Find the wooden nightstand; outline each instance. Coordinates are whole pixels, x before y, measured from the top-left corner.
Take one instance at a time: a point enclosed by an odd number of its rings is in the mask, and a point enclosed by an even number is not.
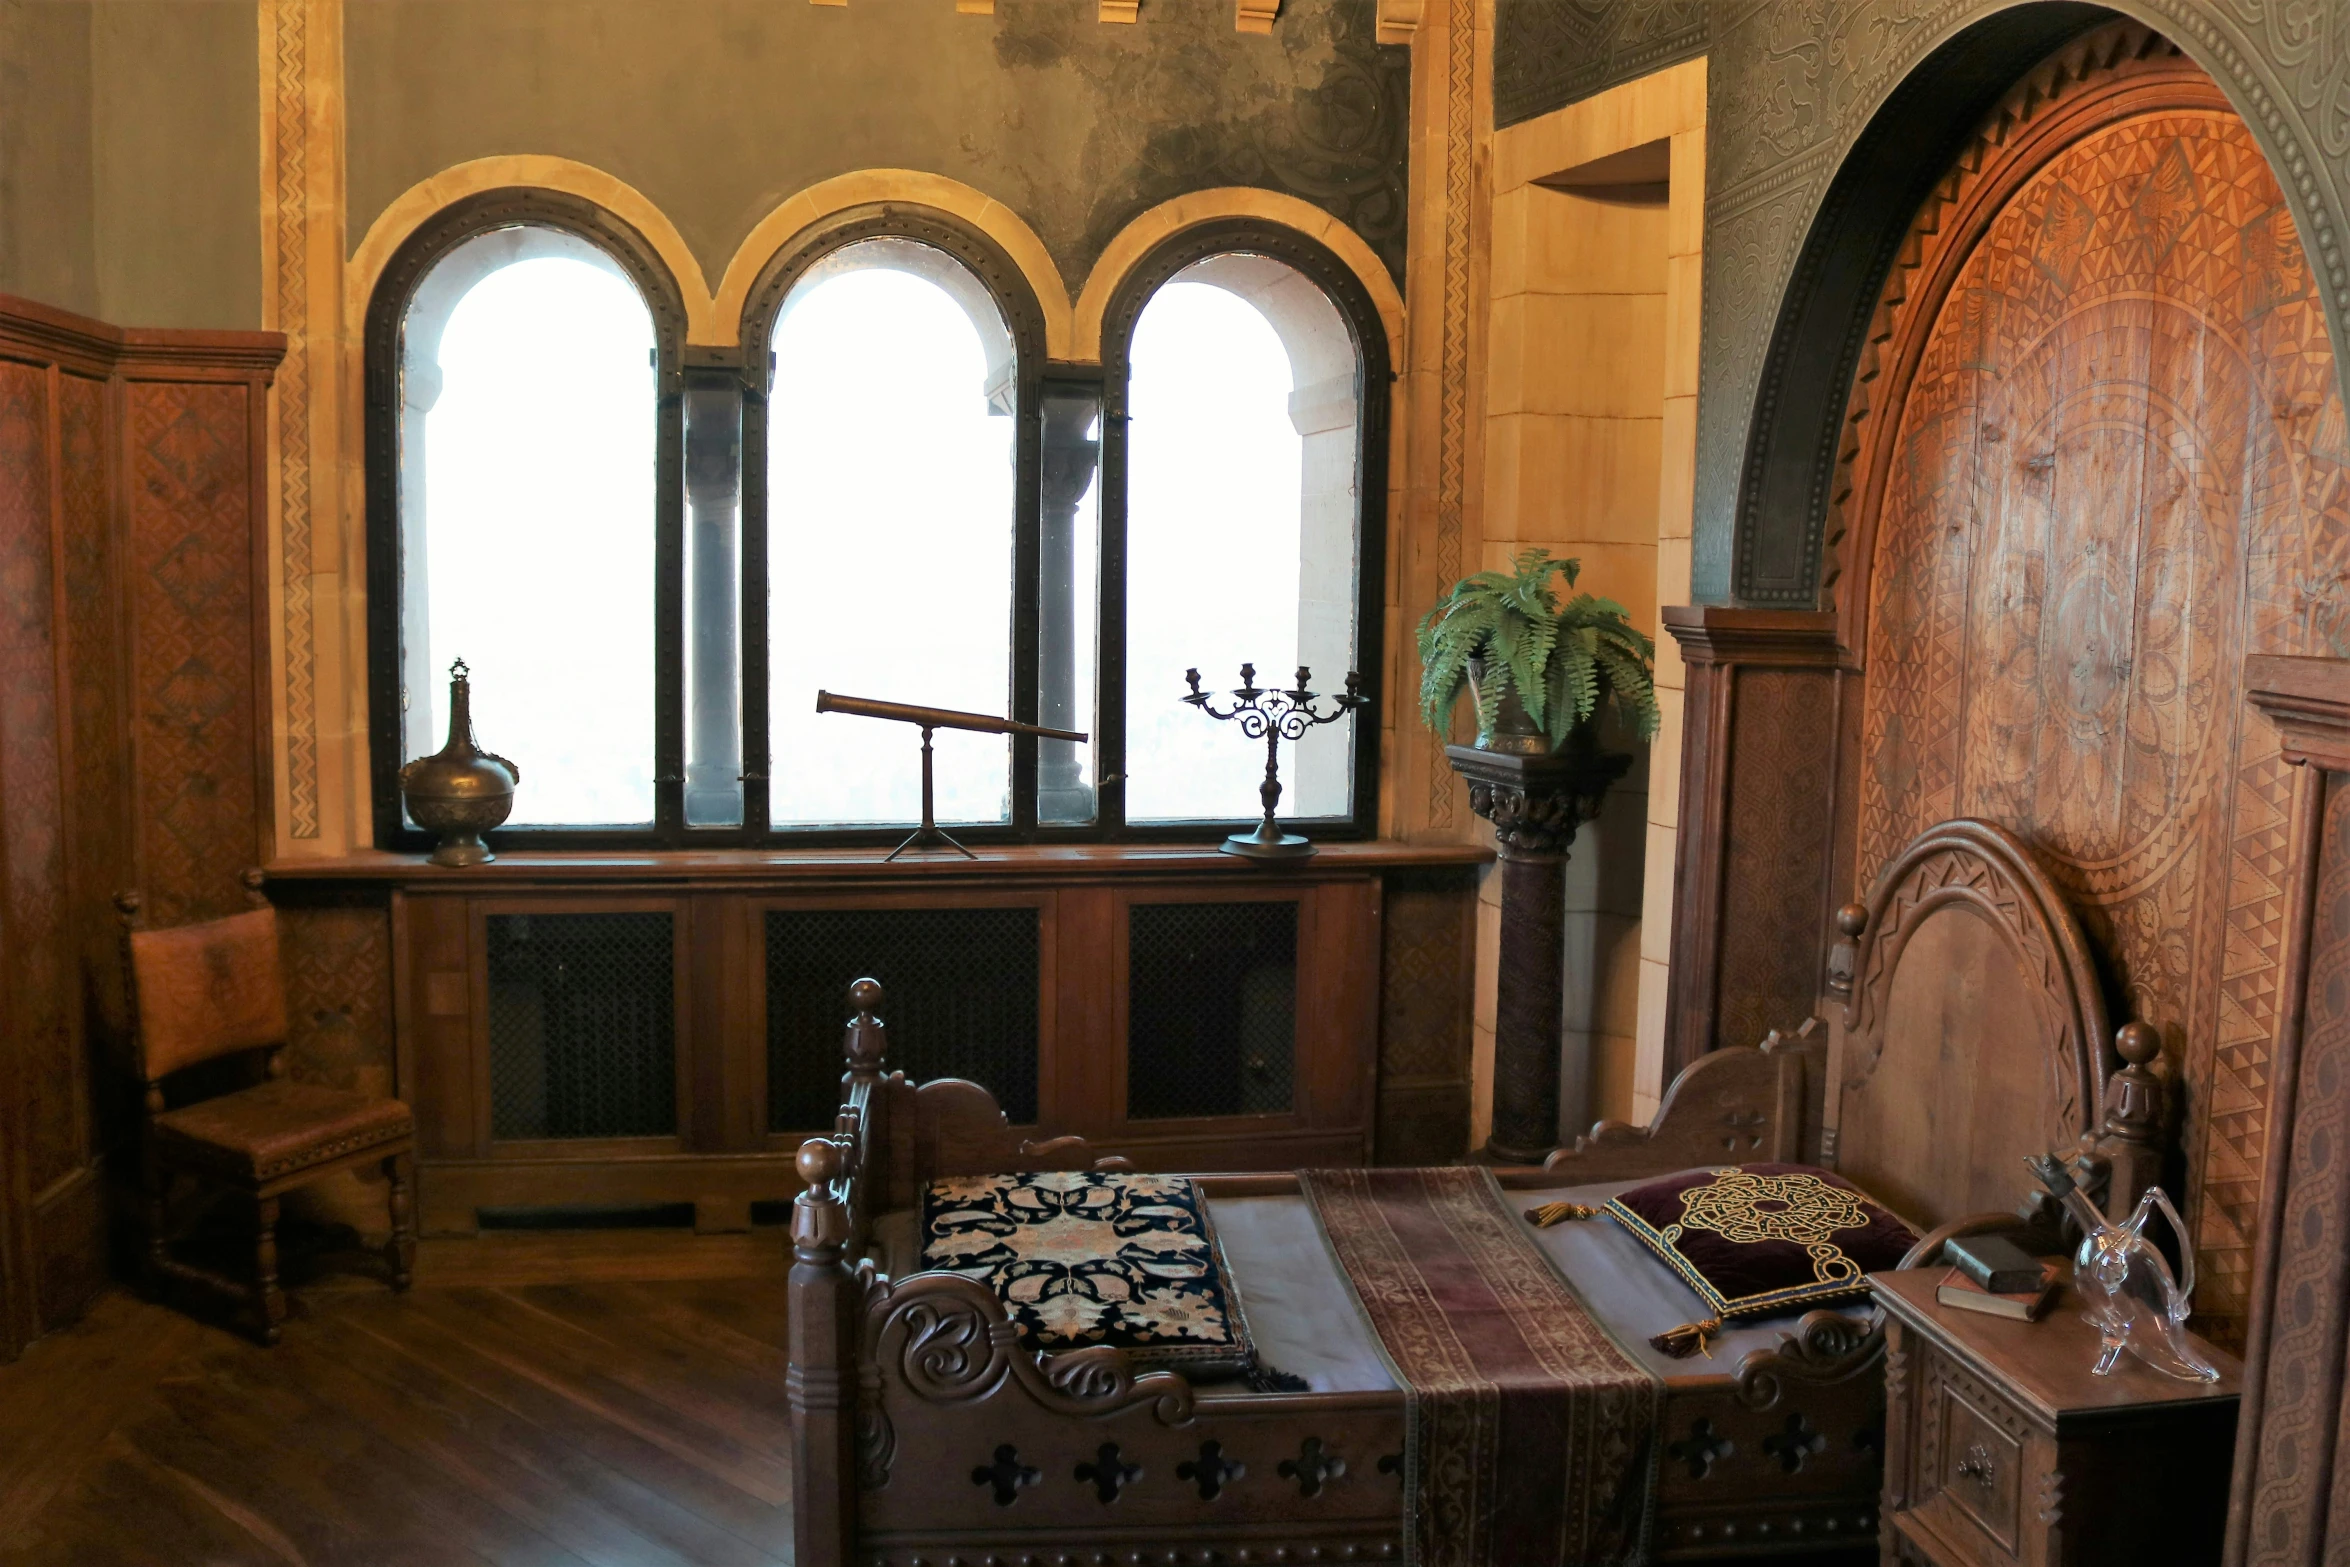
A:
[[[2219,1559],[2240,1390],[2240,1363],[2224,1352],[2201,1346],[2223,1373],[2216,1385],[2173,1380],[2128,1356],[2110,1377],[2092,1375],[2099,1335],[2082,1320],[2070,1290],[2041,1321],[2028,1323],[1939,1307],[1933,1294],[1950,1270],[1938,1266],[1874,1276],[1874,1293],[1888,1313],[1886,1468],[1882,1511],[1882,1562],[1940,1567],[2070,1567],[2074,1564],[2216,1563]]]

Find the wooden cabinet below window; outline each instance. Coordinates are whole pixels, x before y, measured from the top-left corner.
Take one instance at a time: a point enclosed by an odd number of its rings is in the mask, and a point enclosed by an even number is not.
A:
[[[382,883],[392,935],[397,1088],[418,1113],[422,1220],[427,1233],[467,1232],[487,1222],[690,1205],[702,1229],[737,1228],[797,1193],[789,1159],[804,1137],[829,1128],[838,1093],[848,982],[869,974],[885,986],[890,1066],[918,1079],[955,1075],[979,1081],[1034,1136],[1081,1134],[1150,1168],[1212,1170],[1368,1162],[1385,1142],[1414,1151],[1465,1148],[1474,849],[1334,844],[1304,866],[1265,868],[1194,846],[1002,850],[971,861],[882,864],[874,854],[515,855],[455,872],[387,853],[274,868],[273,890],[294,908],[323,883]],[[1406,1062],[1394,1120],[1382,1121],[1381,1051]],[[1390,880],[1410,930],[1384,929]],[[1454,1097],[1430,1064],[1458,1064]],[[1405,1007],[1383,987],[1419,991]],[[1408,952],[1410,974],[1382,973]]]

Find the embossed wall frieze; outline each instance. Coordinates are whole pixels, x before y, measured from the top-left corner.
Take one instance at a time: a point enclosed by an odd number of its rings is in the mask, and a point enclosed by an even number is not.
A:
[[[1516,124],[1705,52],[1712,0],[1494,0],[1494,119],[1498,128]]]

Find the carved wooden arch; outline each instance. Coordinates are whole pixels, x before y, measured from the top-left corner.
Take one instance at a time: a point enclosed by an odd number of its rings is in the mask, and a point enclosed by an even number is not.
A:
[[[1833,592],[1847,572],[1865,585],[1874,555],[1875,525],[1895,451],[1895,432],[1905,396],[1955,278],[2009,201],[2088,125],[2147,108],[2228,108],[2224,92],[2168,39],[2137,23],[2117,22],[2077,40],[2029,74],[1985,117],[1923,202],[1906,230],[1863,334],[1838,439],[1827,505],[1821,584],[1822,603],[1839,610],[1839,638],[1853,659],[1865,664],[1867,592]]]
[[[1871,886],[1930,824],[1954,817],[1989,817],[2023,836],[2079,923],[2118,1004],[2159,1034],[2187,1116],[2169,1179],[2196,1233],[2204,1310],[2232,1317],[2248,1280],[2257,1193],[2270,1145],[2268,1087],[2290,911],[2284,863],[2293,785],[2266,723],[2241,697],[2248,658],[2329,653],[2350,645],[2350,434],[2314,251],[2306,251],[2280,176],[2221,87],[2169,40],[2134,23],[2106,22],[2040,63],[1983,119],[1913,216],[1880,293],[1843,421],[1836,504],[1846,582],[1837,605],[1844,657],[1861,672],[1837,812],[1853,882]]]
[[[2063,1144],[2085,1145],[2098,1131],[2104,1086],[2112,1062],[2106,1003],[2089,951],[2058,889],[2020,838],[1993,822],[1960,818],[1920,833],[1885,869],[1865,903],[1839,915],[1854,943],[1848,957],[1851,990],[1831,1071],[1831,1163],[1890,1200],[1910,1199],[1915,1215],[1937,1222],[1967,1208],[2007,1207],[2027,1193],[2024,1168],[1986,1167],[1979,1134],[1966,1149],[1925,1149],[1909,1144],[1897,1132],[1935,1126],[1934,1112],[1954,1057],[1959,1075],[1992,1085],[2034,1081]],[[1942,944],[1919,945],[1921,934],[1952,917],[1976,921],[1995,935],[2043,1028],[2038,1041],[2011,1039],[1961,1014],[1950,1033],[1912,1038],[1896,1026],[1895,986],[1907,979],[1913,988],[1941,980]],[[1919,1191],[1912,1174],[1938,1163],[1957,1174],[1931,1193]],[[1990,1140],[2013,1154],[2015,1138],[1994,1134]],[[1964,977],[1999,983],[1997,971]]]

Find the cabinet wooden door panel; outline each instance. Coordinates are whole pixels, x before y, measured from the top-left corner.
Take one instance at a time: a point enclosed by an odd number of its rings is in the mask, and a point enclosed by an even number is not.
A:
[[[989,1085],[1019,1127],[1041,1138],[1074,1132],[1156,1168],[1227,1169],[1361,1162],[1370,1152],[1381,1009],[1382,881],[1375,873],[1264,875],[890,889],[711,886],[655,895],[624,886],[503,894],[407,891],[394,902],[404,1094],[418,1110],[426,1227],[468,1230],[481,1206],[692,1202],[703,1227],[740,1227],[756,1203],[785,1203],[798,1192],[790,1160],[803,1136],[828,1129],[850,978],[917,974],[881,1010],[896,1036],[888,1063],[917,1077],[1013,1071]],[[530,969],[500,970],[517,941],[577,921],[652,916],[667,920],[674,1118],[617,1132],[561,1110],[561,1076],[586,1040],[554,1040],[552,981]],[[1160,1088],[1211,1090],[1172,1114],[1132,1114],[1136,920],[1187,926],[1204,962],[1196,986],[1181,971],[1182,952],[1145,957],[1145,984],[1161,1011],[1191,1007],[1188,1054],[1161,1063]],[[956,983],[977,991],[1006,974],[1033,990],[1033,1021],[984,1050],[957,1036]],[[1287,1069],[1249,1076],[1245,1032],[1286,1041]],[[1271,945],[1218,954],[1235,934]],[[1018,1077],[1033,1059],[1033,1091]]]

